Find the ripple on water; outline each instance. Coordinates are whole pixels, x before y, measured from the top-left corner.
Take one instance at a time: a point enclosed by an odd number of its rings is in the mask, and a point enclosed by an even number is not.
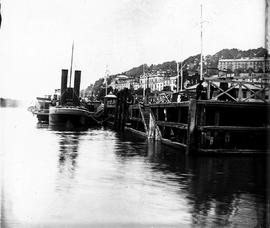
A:
[[[0,117],[6,121],[1,126],[2,145],[0,155],[2,164],[1,215],[1,224],[9,224],[9,227],[29,227],[37,225],[49,225],[56,227],[71,225],[76,227],[92,225],[96,225],[122,227],[145,225],[157,227],[169,226],[206,227],[251,227],[265,223],[265,188],[266,170],[263,158],[244,158],[190,157],[183,155],[180,151],[159,144],[151,143],[128,134],[120,134],[105,128],[100,128],[69,131],[51,129],[45,125],[36,125],[36,119],[23,109],[0,109]]]

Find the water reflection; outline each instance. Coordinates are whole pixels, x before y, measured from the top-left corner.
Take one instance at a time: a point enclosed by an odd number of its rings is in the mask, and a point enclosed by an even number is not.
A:
[[[158,143],[136,143],[127,141],[120,150],[118,149],[116,153],[121,160],[125,162],[132,160],[137,156],[143,158],[150,163],[150,167],[154,173],[161,173],[158,177],[158,181],[167,185],[167,191],[171,191],[170,185],[174,185],[173,191],[181,197],[185,195],[190,209],[189,210],[192,217],[192,224],[197,227],[228,227],[238,225],[247,227],[266,226],[266,182],[267,166],[264,158],[249,157],[245,158],[235,157],[194,157],[186,156],[169,147],[162,146]],[[130,139],[124,136],[125,140]],[[155,182],[155,177],[152,177]]]
[[[0,160],[4,162],[4,180],[1,191],[1,226],[10,227],[75,227],[112,227],[134,227],[141,226],[152,227],[253,227],[266,224],[266,166],[264,158],[251,157],[247,158],[235,157],[196,157],[186,156],[179,151],[157,143],[149,143],[145,140],[126,133],[121,134],[108,129],[75,129],[71,130],[47,127],[49,125],[36,125],[35,119],[27,113],[13,109],[0,112],[6,121],[1,125],[6,133],[2,135],[5,143],[0,152]],[[19,120],[18,116],[22,116],[24,121]]]
[[[76,172],[78,155],[79,155],[79,147],[81,135],[82,136],[87,134],[87,128],[83,129],[76,129],[76,131],[68,131],[67,132],[65,128],[54,127],[50,127],[50,128],[56,136],[58,139],[59,148],[58,161],[58,172],[57,179],[56,184],[57,182],[56,189],[59,191],[63,190],[65,191],[72,188],[73,185],[75,184],[73,180],[74,180]]]
[[[68,132],[70,133],[61,133],[59,139],[59,144],[60,148],[59,149],[59,173],[64,174],[69,177],[72,178],[74,177],[74,174],[76,166],[76,159],[78,155],[79,139],[80,135],[78,133],[76,134],[72,133]]]

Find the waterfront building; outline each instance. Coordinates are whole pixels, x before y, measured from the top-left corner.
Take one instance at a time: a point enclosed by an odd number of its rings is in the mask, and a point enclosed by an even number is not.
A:
[[[112,79],[110,84],[107,86],[112,87],[113,90],[115,90],[117,86],[117,79],[115,78],[113,79]]]
[[[157,73],[155,74],[150,74],[148,77],[148,86],[146,86],[152,90],[150,91],[159,91],[163,90],[164,86],[163,80],[164,82],[164,76],[161,74],[157,74]]]
[[[162,71],[151,71],[153,72],[149,72],[142,74],[137,78],[132,78],[125,75],[120,75],[111,80],[110,86],[114,89],[116,89],[119,91],[125,88],[131,89],[132,87],[135,91],[141,88],[145,88],[143,89],[150,88],[151,92],[158,91],[162,91],[166,87],[175,92],[176,90],[177,76],[172,76],[167,73],[168,72]]]
[[[141,89],[141,83],[140,85],[139,80],[135,80],[137,79],[133,80],[131,84],[132,84],[133,88],[135,91],[139,89],[140,87]]]
[[[220,59],[218,65],[218,69],[221,70],[226,70],[231,69],[229,70],[234,71],[237,69],[249,70],[250,69],[254,70],[256,72],[265,72],[263,71],[269,72],[270,68],[270,60],[269,58],[265,59],[264,57],[260,57],[256,58],[251,58],[231,59]]]
[[[141,87],[147,89],[145,88],[150,88],[152,92],[153,91],[157,91],[155,90],[161,91],[163,88],[163,76],[162,74],[158,74],[153,72],[149,73],[145,73],[141,75],[140,76],[140,83]]]
[[[153,91],[161,91],[165,88],[163,87],[170,87],[171,92],[176,90],[176,83],[177,77],[168,75],[168,73],[164,71],[155,71],[157,72],[146,73],[140,76],[140,84],[142,88],[150,88],[152,92]]]
[[[126,88],[130,89],[132,84],[132,82],[134,79],[127,77],[129,76],[123,75],[118,75],[118,76],[114,78],[111,82],[109,86],[110,86],[114,89],[118,90],[119,91]]]
[[[176,92],[176,86],[177,80],[177,76],[168,76],[170,77],[165,77],[164,80],[164,87],[166,86],[170,87],[170,90],[174,92]]]

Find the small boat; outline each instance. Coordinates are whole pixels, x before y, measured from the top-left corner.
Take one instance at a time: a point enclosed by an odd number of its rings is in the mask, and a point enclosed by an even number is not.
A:
[[[39,122],[43,122],[48,123],[49,119],[49,108],[51,105],[51,99],[48,97],[37,97],[37,102],[33,108],[32,107],[31,112],[37,117],[38,121]]]

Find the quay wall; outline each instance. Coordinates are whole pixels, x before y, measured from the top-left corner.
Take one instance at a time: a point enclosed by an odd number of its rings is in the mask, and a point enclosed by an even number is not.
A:
[[[127,100],[128,93],[123,92],[117,98],[115,110],[110,112],[111,120],[114,119],[114,129],[121,130],[127,129],[141,136],[145,136],[150,140],[159,140],[163,143],[176,147],[180,147],[188,154],[248,154],[262,154],[269,153],[269,146],[270,120],[269,116],[270,110],[270,104],[261,102],[230,102],[207,100],[197,100],[193,99],[183,102],[152,104],[130,104]]]

